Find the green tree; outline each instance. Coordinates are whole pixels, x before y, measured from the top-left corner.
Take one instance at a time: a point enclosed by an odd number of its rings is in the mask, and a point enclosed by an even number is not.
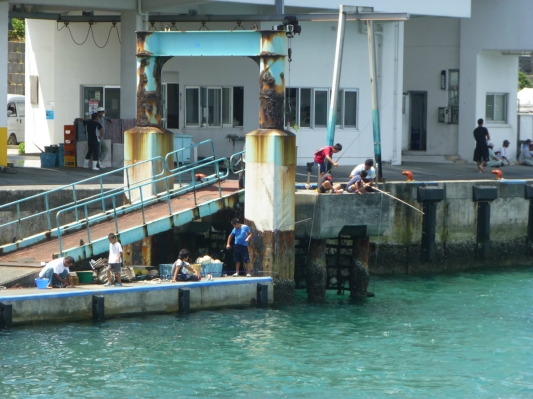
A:
[[[20,19],[12,18],[11,23],[13,27],[13,30],[8,31],[8,40],[11,41],[15,41],[24,42],[25,40],[25,21]]]
[[[520,71],[519,70],[518,79],[518,84],[519,90],[522,90],[524,88],[529,88],[533,86],[532,83],[530,79],[524,72]]]

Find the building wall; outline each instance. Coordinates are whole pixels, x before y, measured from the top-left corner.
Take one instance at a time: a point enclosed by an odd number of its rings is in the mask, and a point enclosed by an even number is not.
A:
[[[459,69],[460,19],[430,18],[417,18],[405,22],[405,43],[403,85],[404,94],[413,91],[420,91],[427,92],[427,150],[422,153],[428,155],[456,155],[458,150],[458,124],[438,123],[438,107],[448,107],[448,91],[440,89],[440,70]],[[405,110],[403,117],[402,150],[409,151],[409,135],[410,131],[409,120],[409,96],[405,95]],[[461,101],[464,88],[460,87],[459,96]]]

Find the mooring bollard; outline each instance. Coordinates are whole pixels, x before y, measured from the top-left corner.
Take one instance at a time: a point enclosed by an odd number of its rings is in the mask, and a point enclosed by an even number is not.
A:
[[[188,289],[179,289],[179,307],[178,312],[181,313],[188,313],[190,310],[190,290]]]
[[[8,302],[0,302],[0,329],[10,329],[12,326],[12,304]]]
[[[92,310],[93,320],[96,321],[101,322],[99,321],[104,321],[105,317],[104,298],[104,296],[100,295],[93,295],[92,298]]]
[[[257,307],[268,307],[268,285],[259,283],[257,285]]]
[[[490,202],[497,198],[498,191],[497,187],[491,186],[473,186],[473,201],[478,202],[477,223],[477,232],[476,255],[479,259],[487,259],[490,251]]]

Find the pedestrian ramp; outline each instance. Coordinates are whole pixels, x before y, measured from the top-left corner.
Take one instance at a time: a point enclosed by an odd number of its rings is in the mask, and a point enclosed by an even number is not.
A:
[[[58,256],[72,256],[77,260],[83,260],[107,251],[109,243],[107,237],[110,232],[117,234],[121,243],[125,245],[190,222],[244,202],[244,190],[240,189],[237,181],[228,178],[237,171],[232,166],[241,152],[230,158],[217,158],[212,140],[207,140],[192,146],[171,152],[164,157],[156,157],[71,184],[0,206],[0,212],[8,210],[16,211],[17,217],[0,225],[0,230],[9,229],[17,234],[15,242],[0,246],[0,267],[25,267],[35,267]],[[184,165],[174,165],[179,153],[200,146],[211,148],[211,154],[200,161]],[[107,175],[124,173],[124,185],[118,188],[106,188],[104,182]],[[135,169],[140,167],[151,170],[150,176],[134,183],[130,180]],[[98,194],[80,198],[80,191],[89,184],[95,184],[99,187]],[[52,206],[51,197],[60,191],[70,199],[63,204]],[[28,234],[34,224],[44,224],[47,229],[37,234]],[[28,212],[32,205],[44,202],[44,211]]]

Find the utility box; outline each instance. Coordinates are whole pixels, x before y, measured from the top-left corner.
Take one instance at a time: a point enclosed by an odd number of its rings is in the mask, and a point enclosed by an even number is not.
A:
[[[178,164],[189,163],[191,162],[191,151],[189,147],[192,145],[192,135],[187,135],[179,133],[174,133],[174,149],[175,151],[186,147],[186,150],[177,153],[177,157],[174,161],[178,163]]]

